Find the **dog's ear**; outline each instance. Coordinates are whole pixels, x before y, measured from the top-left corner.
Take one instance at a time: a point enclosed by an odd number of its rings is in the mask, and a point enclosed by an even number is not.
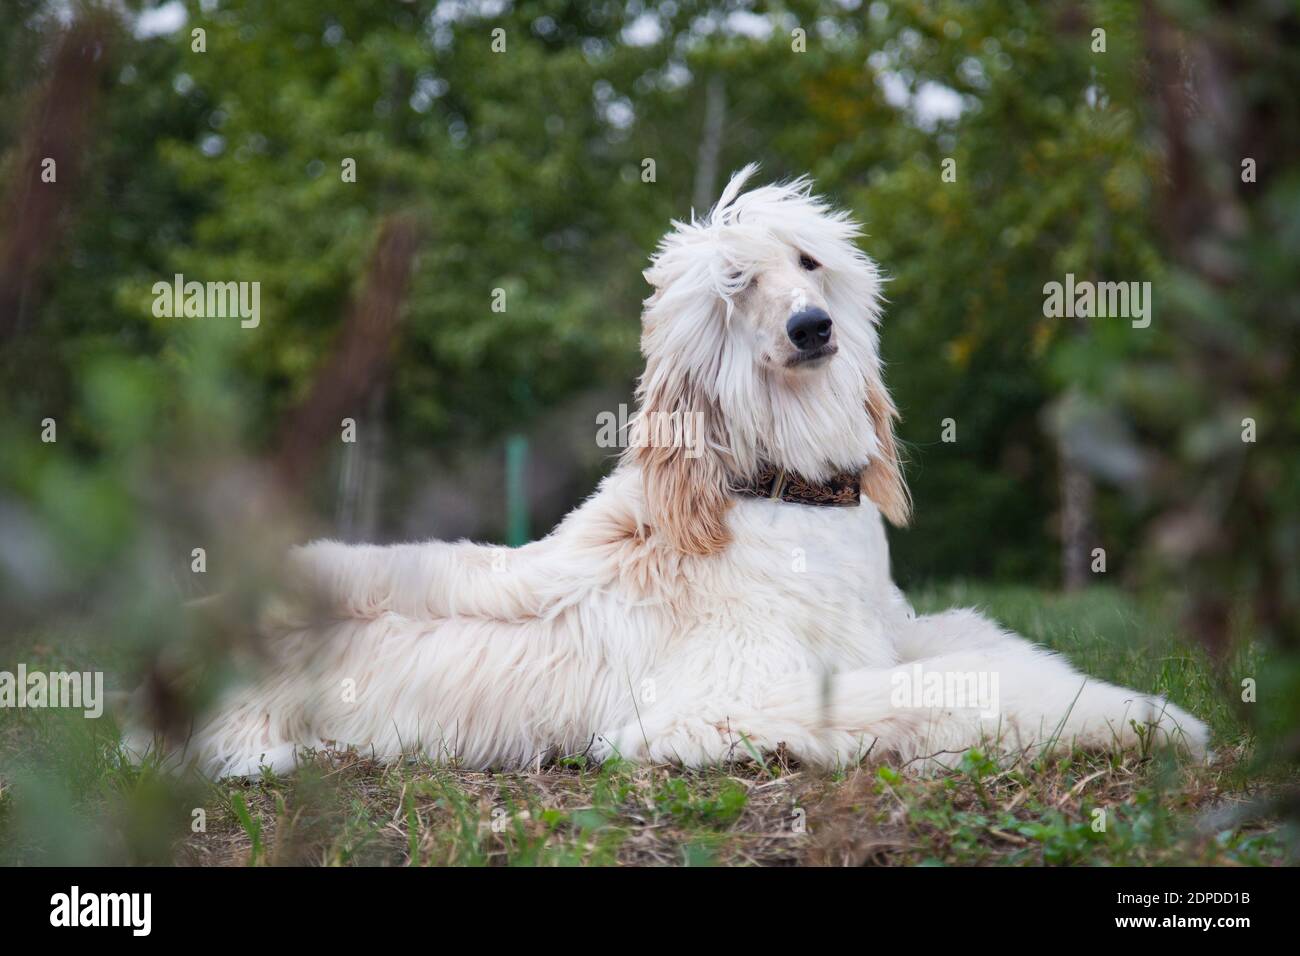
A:
[[[653,363],[649,364],[642,382],[641,404],[627,453],[641,469],[648,519],[653,534],[661,535],[677,551],[704,556],[722,550],[730,541],[724,515],[732,502],[728,490],[728,473],[717,449],[721,438],[722,417],[718,405],[691,383],[689,376],[652,376]]]
[[[866,408],[872,422],[876,438],[877,456],[863,468],[860,478],[862,492],[875,503],[882,514],[895,526],[902,527],[908,523],[911,510],[911,497],[902,475],[897,442],[894,431],[894,422],[900,416],[877,368],[867,376],[866,391]]]

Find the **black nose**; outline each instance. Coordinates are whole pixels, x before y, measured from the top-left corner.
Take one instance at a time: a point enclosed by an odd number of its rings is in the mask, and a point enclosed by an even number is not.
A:
[[[787,334],[793,344],[801,351],[811,351],[826,345],[831,338],[832,322],[826,311],[820,308],[809,308],[794,314],[787,323]]]

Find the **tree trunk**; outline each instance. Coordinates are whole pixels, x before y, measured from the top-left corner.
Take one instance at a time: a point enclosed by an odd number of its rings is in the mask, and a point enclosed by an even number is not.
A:
[[[1063,586],[1067,592],[1080,590],[1088,584],[1090,572],[1091,543],[1095,489],[1091,478],[1074,460],[1059,437],[1057,447],[1060,466],[1061,522],[1061,555]]]
[[[727,112],[725,84],[721,74],[713,74],[706,85],[704,123],[698,151],[693,194],[693,208],[697,214],[702,215],[710,208],[717,195],[718,167]]]
[[[354,542],[375,540],[382,479],[382,464],[384,440],[383,405],[383,389],[377,389],[369,401],[367,411],[358,421],[356,442],[343,445],[336,510],[336,527],[341,539]]]

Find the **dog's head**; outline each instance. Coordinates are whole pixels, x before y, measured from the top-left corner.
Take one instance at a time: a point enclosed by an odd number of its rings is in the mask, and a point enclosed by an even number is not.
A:
[[[861,471],[863,492],[895,525],[906,523],[910,501],[900,473],[893,423],[898,414],[881,378],[877,330],[880,278],[874,263],[855,246],[859,225],[812,194],[808,179],[741,192],[755,165],[735,174],[705,221],[674,222],[644,275],[655,291],[644,303],[642,347],[647,366],[637,389],[640,407],[636,436],[628,454],[642,469],[651,521],[681,550],[702,555],[721,549],[728,542],[724,518],[732,485],[745,480],[765,461],[816,482],[847,471]]]

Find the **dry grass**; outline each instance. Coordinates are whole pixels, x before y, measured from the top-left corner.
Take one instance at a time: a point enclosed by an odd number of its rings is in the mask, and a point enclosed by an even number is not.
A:
[[[301,864],[426,865],[650,865],[1183,864],[1267,864],[1284,862],[1283,840],[1268,820],[1221,829],[1206,825],[1234,808],[1251,807],[1263,791],[1240,785],[1240,755],[1222,755],[1213,767],[1190,767],[1116,756],[1078,753],[1041,763],[1000,769],[975,754],[961,771],[939,777],[913,778],[886,766],[864,767],[839,775],[813,774],[773,758],[765,768],[751,763],[695,773],[664,767],[556,767],[529,774],[491,774],[432,767],[417,762],[387,767],[353,756],[322,757],[295,776],[215,788],[206,833],[192,834],[177,847],[177,861],[195,865]],[[1096,827],[1097,810],[1105,815],[1105,830]]]

